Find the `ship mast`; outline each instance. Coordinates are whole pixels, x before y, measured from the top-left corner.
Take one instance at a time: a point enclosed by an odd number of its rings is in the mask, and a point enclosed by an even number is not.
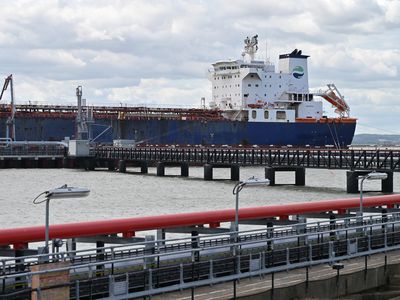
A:
[[[257,52],[258,48],[258,35],[256,35],[251,38],[251,40],[248,36],[244,41],[245,45],[244,50],[242,53],[243,59],[246,54],[249,56],[250,60],[250,62],[255,60],[255,53]]]

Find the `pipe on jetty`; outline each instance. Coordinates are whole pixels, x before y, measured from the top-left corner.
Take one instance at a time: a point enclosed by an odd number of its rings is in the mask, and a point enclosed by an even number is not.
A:
[[[65,238],[83,237],[121,233],[125,235],[132,235],[136,231],[172,228],[197,225],[202,224],[214,224],[233,221],[235,217],[235,209],[227,209],[225,210],[185,213],[117,219],[74,223],[59,224],[50,226],[50,239],[56,238],[67,239]],[[239,220],[245,220],[278,217],[285,219],[290,215],[298,215],[308,213],[314,213],[332,211],[343,211],[347,209],[359,207],[360,199],[358,198],[340,199],[311,202],[295,203],[257,207],[241,208],[239,211]],[[19,244],[42,241],[45,239],[45,226],[33,226],[28,227],[5,229],[0,229],[0,245],[4,245]],[[384,195],[364,198],[363,203],[363,207],[371,207],[386,206],[391,209],[395,204],[400,204],[400,195]]]

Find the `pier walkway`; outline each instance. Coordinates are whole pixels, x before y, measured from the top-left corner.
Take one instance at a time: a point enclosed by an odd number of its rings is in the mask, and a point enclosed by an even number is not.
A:
[[[255,148],[251,149],[247,148],[242,149],[238,148],[189,147],[175,148],[164,147],[146,148],[97,147],[96,147],[91,151],[91,155],[98,159],[107,159],[156,162],[180,163],[184,162],[195,165],[212,164],[233,164],[245,166],[273,166],[296,167],[338,169],[361,170],[388,170],[396,172],[400,172],[400,150],[364,150],[338,149],[292,148],[271,148],[261,149]]]

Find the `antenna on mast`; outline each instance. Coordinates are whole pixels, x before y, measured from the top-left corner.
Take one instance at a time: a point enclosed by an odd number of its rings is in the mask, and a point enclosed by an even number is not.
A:
[[[255,56],[256,51],[257,53],[258,47],[258,35],[256,35],[251,38],[251,40],[248,36],[244,41],[245,45],[244,50],[242,54],[243,58],[246,54],[249,56],[250,60],[250,62],[254,60]]]

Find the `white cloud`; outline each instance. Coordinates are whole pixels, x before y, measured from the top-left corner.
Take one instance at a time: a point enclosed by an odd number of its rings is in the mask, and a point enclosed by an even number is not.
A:
[[[379,0],[308,1],[304,0],[280,1],[258,1],[250,3],[238,0],[224,1],[164,1],[124,0],[111,2],[105,0],[89,1],[16,0],[3,5],[0,14],[0,74],[14,73],[15,79],[17,100],[23,102],[28,100],[55,103],[75,102],[75,85],[83,85],[87,102],[102,104],[112,103],[117,105],[121,102],[158,104],[197,105],[201,96],[211,97],[210,85],[205,76],[212,62],[222,59],[240,57],[242,41],[245,36],[258,33],[260,37],[260,56],[263,57],[264,41],[268,38],[269,56],[275,63],[279,54],[297,48],[310,55],[310,86],[320,86],[329,82],[335,82],[340,90],[345,92],[354,115],[358,117],[361,125],[368,120],[375,120],[380,128],[392,128],[393,122],[386,121],[398,117],[398,110],[389,108],[397,103],[397,96],[400,92],[399,82],[400,55],[398,41],[400,34],[400,2]],[[385,118],[380,115],[385,108]]]

